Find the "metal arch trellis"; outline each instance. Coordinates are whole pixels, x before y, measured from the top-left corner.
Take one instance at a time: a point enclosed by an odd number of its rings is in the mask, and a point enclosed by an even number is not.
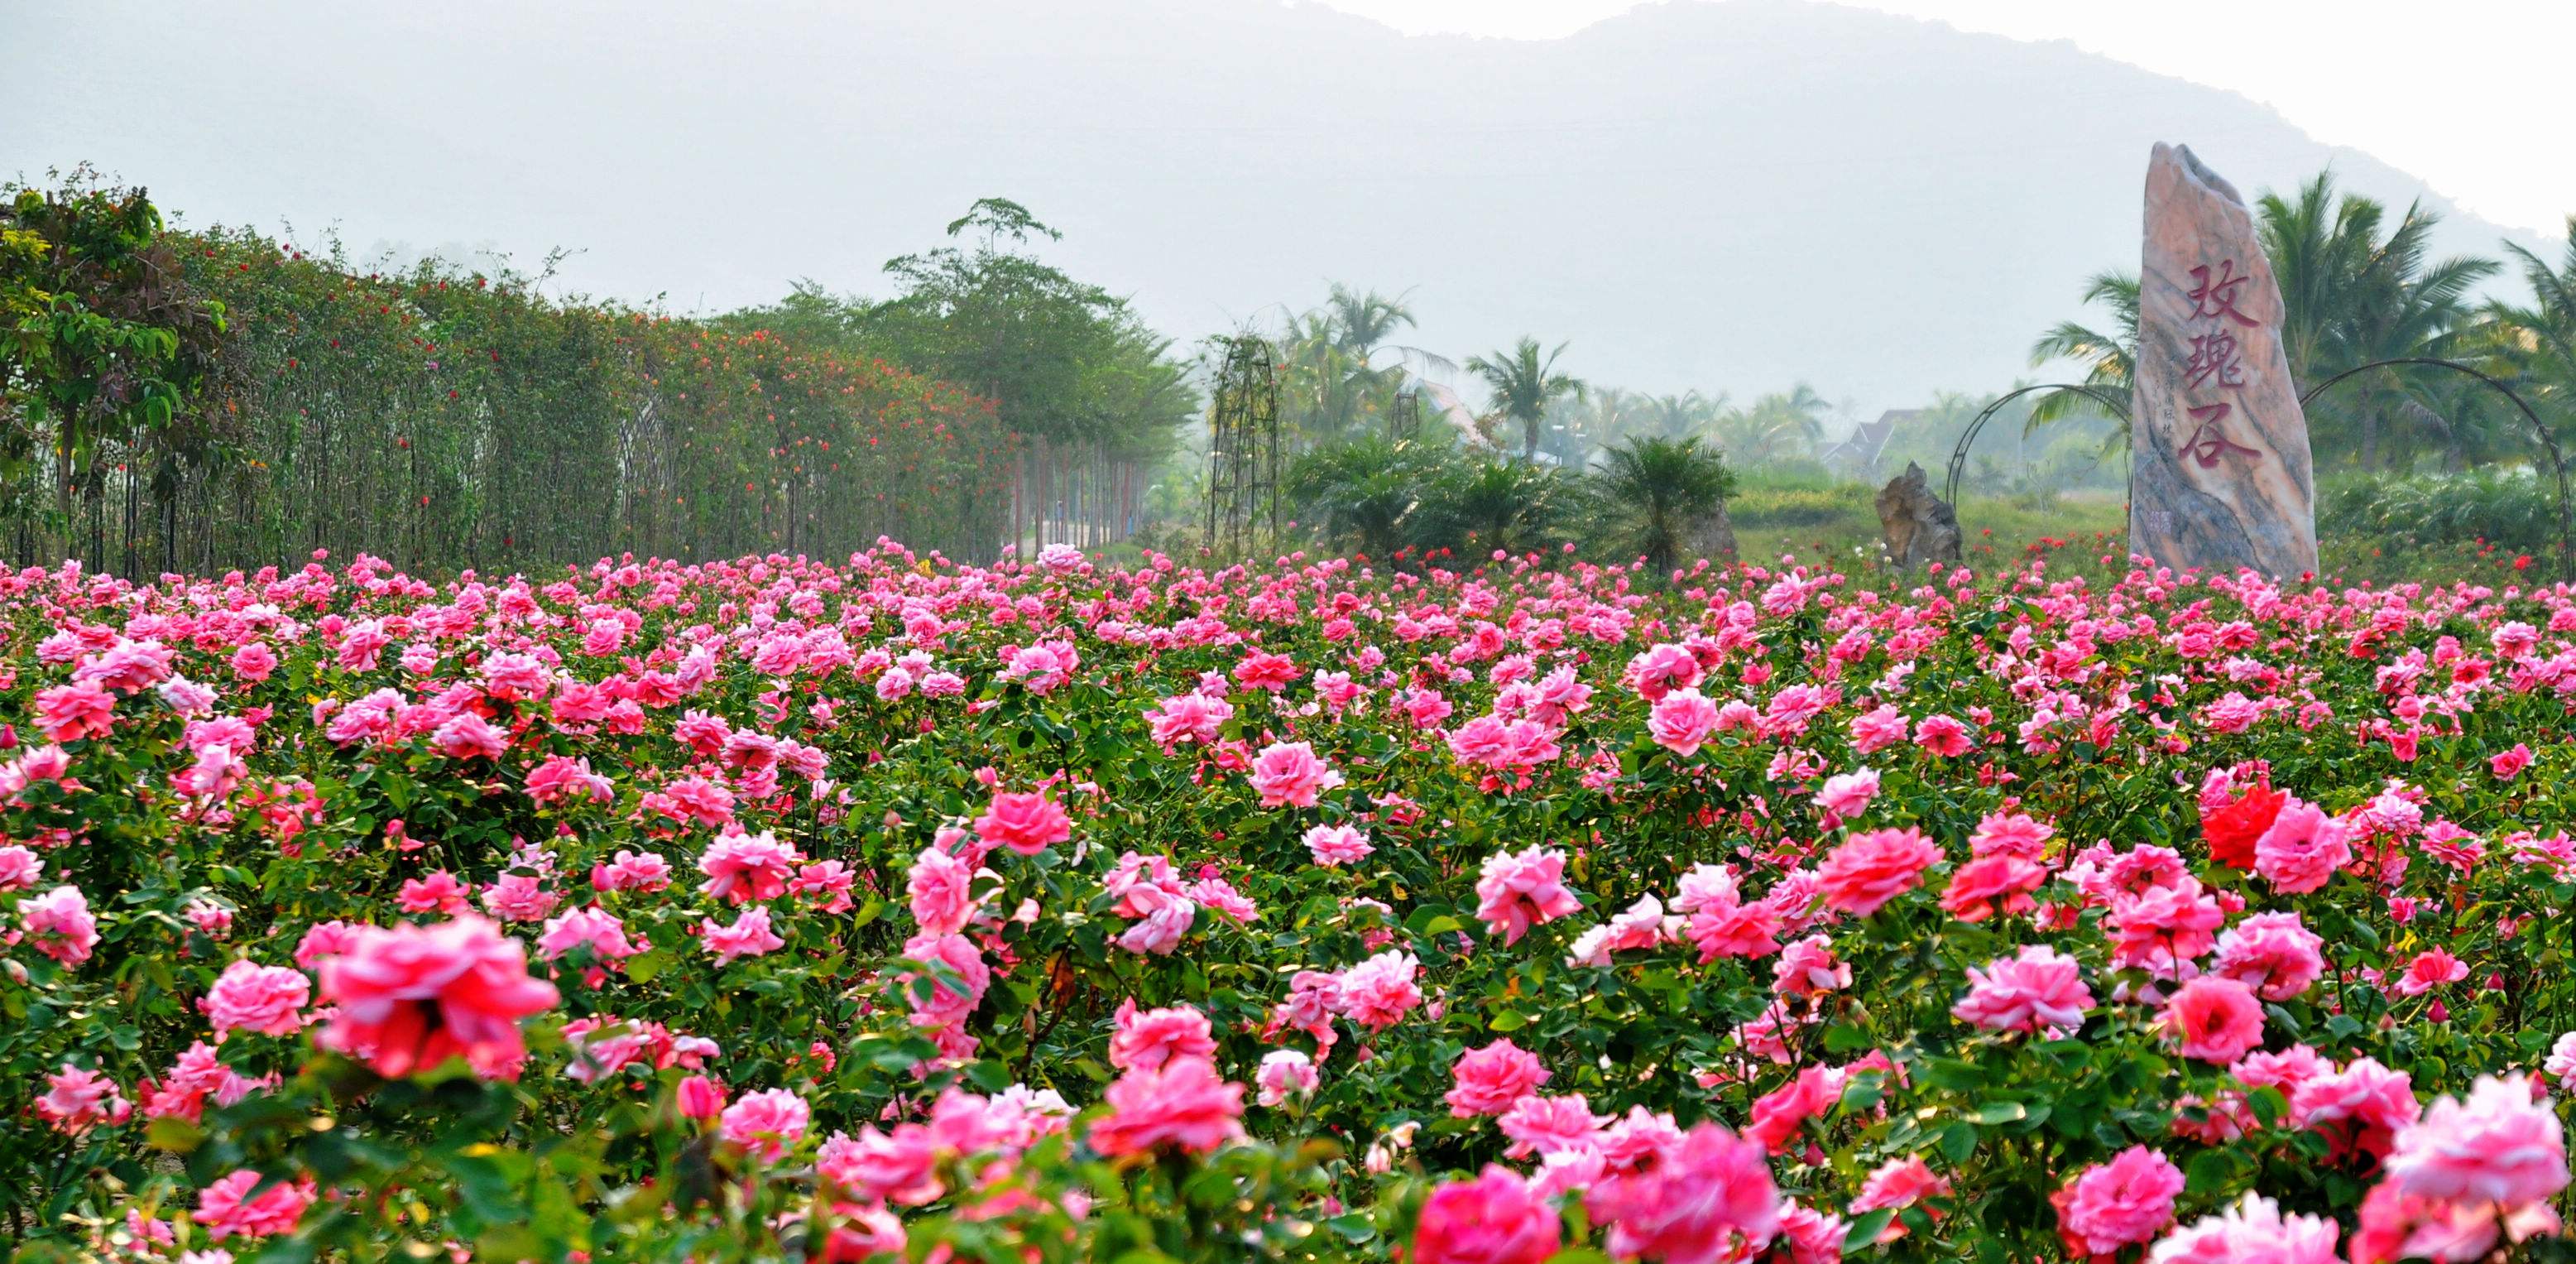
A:
[[[1247,334],[1216,339],[1225,351],[1210,408],[1211,434],[1206,524],[1208,549],[1232,557],[1242,557],[1261,543],[1278,541],[1278,493],[1282,463],[1274,353],[1266,340]]]
[[[1989,420],[2006,404],[2024,395],[2042,391],[2069,391],[2084,395],[2112,410],[2126,423],[2131,420],[2127,405],[2101,389],[2079,384],[2035,384],[2016,389],[1992,401],[1974,417],[1956,445],[1948,463],[1944,499],[1955,508],[1958,503],[1958,487],[1971,446]]]
[[[2552,430],[2516,391],[2501,381],[2472,366],[2460,362],[2432,357],[2399,357],[2371,362],[2342,371],[2317,383],[2301,394],[2299,401],[2303,412],[2310,402],[2338,383],[2375,369],[2407,365],[2438,367],[2466,374],[2505,396],[2530,422],[2533,433],[2547,453],[2557,483],[2558,537],[2562,579],[2576,580],[2576,529],[2571,529],[2571,485],[2565,457]]]

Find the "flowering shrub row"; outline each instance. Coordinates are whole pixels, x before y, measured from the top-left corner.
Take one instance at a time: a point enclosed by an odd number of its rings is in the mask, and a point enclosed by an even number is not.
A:
[[[1824,1261],[1852,1257],[2290,1262],[2555,1258],[2568,1174],[2556,1089],[2576,1065],[2566,804],[2576,591],[2473,586],[2332,590],[2134,570],[2105,587],[2027,569],[1873,593],[1830,571],[1702,568],[1673,582],[1531,557],[1414,575],[1301,556],[1254,569],[1098,568],[1073,551],[972,569],[885,544],[836,566],[779,556],[691,566],[612,560],[552,577],[423,584],[379,562],[134,585],[65,568],[7,578],[0,847],[8,1231],[26,1252],[179,1261],[451,1254],[455,1259],[1274,1259]]]

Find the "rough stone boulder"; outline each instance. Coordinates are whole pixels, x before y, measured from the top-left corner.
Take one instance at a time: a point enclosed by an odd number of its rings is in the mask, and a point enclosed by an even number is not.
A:
[[[1725,506],[1721,503],[1710,514],[1690,523],[1685,538],[1685,556],[1692,558],[1734,558],[1739,548]]]
[[[1955,565],[1961,561],[1961,532],[1952,506],[1930,491],[1926,473],[1917,463],[1909,462],[1904,472],[1881,489],[1876,498],[1876,508],[1882,524],[1884,548],[1892,563],[1904,570],[1917,570],[1935,561]]]

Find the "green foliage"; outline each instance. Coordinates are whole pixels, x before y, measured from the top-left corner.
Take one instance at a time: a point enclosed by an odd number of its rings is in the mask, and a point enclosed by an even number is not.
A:
[[[2559,526],[2556,481],[2523,466],[2475,470],[2457,475],[2347,476],[2326,480],[2319,487],[2317,525],[2320,536],[2342,536],[2371,541],[2391,551],[2473,543],[2515,553],[2554,553]]]
[[[1520,422],[1524,428],[1523,460],[1533,460],[1540,449],[1542,423],[1551,405],[1563,397],[1582,398],[1589,389],[1583,380],[1555,371],[1555,365],[1568,343],[1546,351],[1534,337],[1523,337],[1507,352],[1469,358],[1465,367],[1483,382],[1489,393],[1491,410],[1502,418]]]
[[[0,185],[0,477],[8,481],[0,511],[23,525],[41,517],[59,530],[76,491],[95,494],[108,467],[122,469],[128,481],[148,477],[156,495],[168,496],[185,470],[204,466],[230,434],[221,415],[197,406],[225,326],[225,306],[185,278],[159,212],[142,189],[109,188],[82,169],[49,190]],[[35,489],[49,481],[55,494],[48,502]]]
[[[1386,558],[1411,541],[1417,510],[1429,484],[1449,455],[1444,449],[1411,442],[1393,442],[1373,436],[1312,451],[1300,457],[1290,470],[1286,487],[1301,520],[1315,523],[1329,539],[1371,558]]]
[[[1694,551],[1693,544],[1720,513],[1736,487],[1736,476],[1719,454],[1702,446],[1700,439],[1633,438],[1609,451],[1586,486],[1596,508],[1599,537],[1613,556],[1643,557],[1648,571],[1661,576]]]
[[[1497,550],[1514,554],[1554,548],[1572,538],[1568,528],[1578,510],[1577,477],[1525,461],[1481,460],[1456,462],[1444,466],[1425,484],[1411,535],[1425,550],[1446,549],[1461,557],[1479,557]]]

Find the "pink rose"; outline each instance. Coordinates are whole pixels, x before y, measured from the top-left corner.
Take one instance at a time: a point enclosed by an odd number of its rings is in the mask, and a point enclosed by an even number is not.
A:
[[[762,956],[785,946],[785,940],[773,931],[771,912],[765,907],[751,907],[742,910],[731,924],[719,924],[711,918],[702,919],[699,926],[701,947],[714,957],[716,966],[720,968],[742,958]]]
[[[1156,1068],[1130,1071],[1111,1084],[1104,1097],[1112,1113],[1094,1124],[1088,1138],[1093,1150],[1110,1157],[1147,1153],[1167,1146],[1191,1153],[1206,1153],[1241,1135],[1243,1085],[1225,1082],[1207,1059],[1177,1058]]]
[[[2085,1012],[2095,1003],[2076,960],[2046,945],[2025,945],[2013,956],[1968,969],[1969,993],[1952,1008],[1953,1016],[1981,1029],[1998,1032],[2019,1031],[2060,1037],[2082,1028]]]
[[[1508,945],[1513,944],[1534,924],[1549,922],[1579,910],[1581,901],[1561,883],[1565,854],[1534,846],[1522,853],[1500,852],[1486,859],[1476,889],[1480,902],[1476,915]]]
[[[2166,1236],[2153,1247],[2150,1257],[2157,1264],[2343,1264],[2336,1251],[2339,1227],[2331,1218],[2309,1215],[2282,1216],[2275,1202],[2248,1191],[2237,1204]]]
[[[77,887],[63,884],[42,895],[21,899],[18,908],[21,928],[39,952],[64,965],[77,967],[88,960],[100,937],[82,891]]]
[[[1921,885],[1923,872],[1943,857],[1942,849],[1913,828],[1875,830],[1855,835],[1834,849],[1819,867],[1818,873],[1828,907],[1865,918],[1901,893]]]
[[[720,1113],[720,1136],[765,1162],[777,1162],[804,1135],[810,1120],[810,1108],[798,1094],[782,1088],[744,1094]]]
[[[303,1028],[302,1008],[310,998],[310,982],[300,970],[280,967],[268,967],[243,959],[228,966],[208,994],[205,1007],[218,1036],[237,1028],[274,1036],[293,1035]]]
[[[2500,780],[2512,780],[2533,763],[2535,757],[2527,744],[2517,743],[2513,748],[2492,756],[2489,762],[2492,774]]]
[[[1212,1058],[1216,1051],[1207,1015],[1187,1004],[1139,1012],[1132,998],[1123,1001],[1114,1016],[1114,1029],[1108,1051],[1111,1064],[1121,1070],[1130,1071],[1154,1068],[1178,1057]]]
[[[1267,1107],[1279,1107],[1291,1097],[1312,1094],[1319,1085],[1319,1075],[1310,1056],[1300,1051],[1282,1049],[1271,1051],[1265,1055],[1256,1073],[1255,1082],[1259,1090],[1258,1103]]]
[[[553,985],[527,977],[523,949],[488,920],[469,913],[441,925],[361,928],[348,950],[323,962],[321,999],[338,1007],[326,1032],[328,1046],[362,1058],[381,1075],[396,1079],[461,1056],[481,1075],[513,1074],[524,1052],[518,1021],[555,1005],[559,998]]]
[[[1506,1038],[1461,1055],[1452,1068],[1454,1086],[1445,1096],[1454,1117],[1467,1118],[1483,1115],[1502,1115],[1550,1077],[1538,1058]]]
[[[2322,938],[2305,928],[2296,912],[2274,912],[2249,915],[2221,935],[2217,941],[2218,959],[2212,973],[2239,980],[2255,988],[2262,999],[2281,1002],[2301,994],[2323,974]]]
[[[985,813],[975,821],[976,836],[988,846],[1003,846],[1021,855],[1035,856],[1050,846],[1071,839],[1071,822],[1063,808],[1040,793],[997,792]]]
[[[1875,770],[1864,768],[1851,773],[1829,777],[1815,795],[1815,801],[1819,809],[1829,819],[1827,824],[1854,819],[1861,814],[1880,789],[1880,776]]]
[[[1738,1138],[1717,1124],[1703,1123],[1663,1146],[1659,1160],[1606,1177],[1592,1186],[1585,1203],[1596,1222],[1609,1224],[1608,1247],[1617,1257],[1689,1261],[1749,1258],[1768,1246],[1778,1233],[1782,1203],[1761,1144]]]
[[[2263,1011],[2251,988],[2234,978],[2203,976],[2184,983],[2168,1001],[2158,1020],[2168,1037],[2176,1040],[2182,1055],[2222,1065],[2235,1062],[2263,1042]]]
[[[1289,806],[1304,808],[1315,807],[1321,792],[1343,784],[1343,775],[1329,769],[1306,742],[1272,744],[1256,754],[1249,771],[1249,781],[1259,795],[1259,805],[1266,808]]]
[[[2321,889],[2351,857],[2345,826],[2314,805],[2290,796],[2255,844],[2255,868],[2278,890],[2288,895]]]
[[[1589,1147],[1609,1119],[1592,1113],[1583,1094],[1549,1097],[1532,1094],[1521,1097],[1498,1119],[1498,1127],[1512,1143],[1504,1152],[1507,1158],[1522,1159],[1535,1154],[1543,1156]]]
[[[2482,1203],[2518,1207],[2549,1199],[2570,1182],[2560,1120],[2545,1098],[2520,1072],[2505,1078],[2479,1076],[2466,1100],[2446,1096],[2435,1100],[2418,1121],[2399,1129],[2384,1165],[2390,1180],[2410,1196],[2460,1203]]]
[[[1389,949],[1343,971],[1331,997],[1338,1010],[1372,1032],[1385,1029],[1422,1002],[1423,995],[1415,981],[1419,963],[1410,953]]]
[[[1678,756],[1687,758],[1695,754],[1715,729],[1718,721],[1718,708],[1694,687],[1666,694],[1654,703],[1649,718],[1648,729],[1654,740]]]
[[[319,1191],[311,1180],[289,1180],[270,1183],[265,1191],[252,1195],[265,1180],[260,1172],[241,1168],[202,1188],[195,1220],[215,1242],[236,1234],[248,1238],[260,1238],[291,1231]]]
[[[1302,841],[1309,850],[1315,864],[1325,867],[1336,867],[1361,860],[1374,852],[1366,834],[1346,824],[1318,824],[1305,831]]]
[[[1520,1175],[1498,1165],[1488,1165],[1476,1179],[1453,1179],[1440,1185],[1423,1203],[1413,1243],[1412,1264],[1539,1264],[1557,1254],[1562,1234],[1562,1218]]]
[[[2141,1144],[2122,1151],[2108,1163],[2090,1166],[2074,1178],[2060,1214],[2061,1230],[2071,1242],[2080,1242],[2090,1254],[2109,1255],[2129,1246],[2149,1243],[2175,1222],[2175,1200],[2185,1187],[2183,1172],[2160,1153]]]

